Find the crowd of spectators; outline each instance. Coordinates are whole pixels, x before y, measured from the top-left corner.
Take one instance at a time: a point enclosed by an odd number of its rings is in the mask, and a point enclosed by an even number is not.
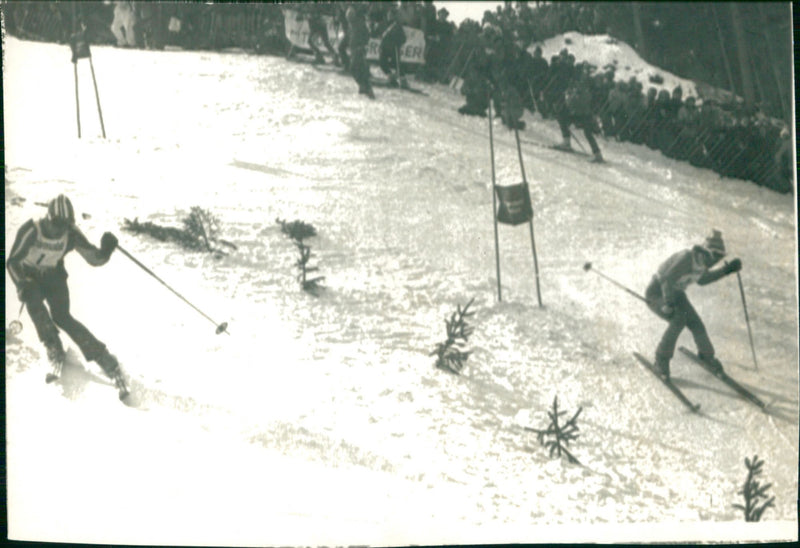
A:
[[[134,2],[105,0],[78,2],[10,2],[2,7],[6,32],[23,38],[67,43],[76,29],[83,27],[90,42],[125,47],[203,49],[243,48],[260,53],[284,55],[291,49],[285,35],[283,8],[300,6],[321,34],[320,16],[331,16],[347,35],[347,10],[355,5],[365,21],[368,37],[381,37],[392,23],[420,29],[425,36],[425,65],[403,67],[403,73],[415,72],[417,80],[446,83],[455,77],[463,82],[461,92],[467,100],[460,112],[485,116],[490,96],[506,126],[524,130],[522,108],[558,122],[566,139],[564,125],[575,124],[584,134],[644,145],[669,157],[714,170],[723,177],[743,178],[782,192],[790,192],[794,173],[791,136],[787,126],[740,102],[684,97],[681,89],[659,90],[649,82],[617,81],[612,67],[597,68],[578,61],[566,50],[546,60],[535,43],[572,29],[587,34],[608,32],[602,11],[584,3],[538,3],[510,5],[485,12],[481,22],[466,20],[458,27],[449,20],[445,3],[438,8],[432,1],[398,2],[354,2],[286,4],[264,3]],[[347,36],[335,47],[322,41],[334,62],[352,70],[350,40]],[[381,63],[391,80],[392,64],[399,64],[388,47]],[[313,51],[316,62],[324,62],[323,51]],[[365,67],[359,63],[362,81]]]
[[[540,47],[535,47],[533,53],[520,47],[501,27],[485,25],[463,71],[464,79],[461,91],[467,102],[458,110],[463,114],[486,116],[490,96],[498,114],[509,128],[525,129],[523,124],[504,115],[505,110],[515,111],[519,102],[532,113],[537,112],[545,119],[558,120],[564,140],[558,147],[568,148],[571,132],[565,128],[572,123],[582,130],[596,160],[602,159],[593,135],[644,145],[669,157],[715,171],[722,177],[745,179],[781,192],[791,192],[794,169],[791,137],[784,123],[768,117],[755,107],[747,108],[740,100],[722,104],[713,99],[701,100],[693,96],[684,97],[682,87],[676,87],[670,92],[651,85],[645,90],[644,84],[633,78],[627,81],[616,81],[614,67],[607,67],[602,70],[577,60],[566,48],[549,60],[543,59]]]

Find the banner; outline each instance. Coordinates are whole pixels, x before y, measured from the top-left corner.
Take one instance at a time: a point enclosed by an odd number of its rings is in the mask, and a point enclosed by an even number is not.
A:
[[[287,9],[283,10],[284,16],[285,34],[290,43],[296,47],[310,50],[309,37],[310,32],[308,21],[304,18],[299,20],[299,12]],[[425,42],[423,32],[419,29],[403,26],[407,39],[400,51],[400,62],[405,63],[411,63],[424,64],[424,56]],[[333,17],[323,15],[322,18],[326,26],[329,40],[333,48],[337,49],[344,36],[343,30],[336,22]],[[367,60],[378,61],[380,40],[376,38],[370,38],[367,48]],[[324,45],[318,37],[316,45],[321,51],[325,51]]]
[[[425,44],[424,33],[419,29],[403,26],[406,36],[406,41],[400,50],[400,61],[403,63],[409,63],[424,64],[424,56]],[[377,61],[379,57],[380,38],[370,38],[367,51],[367,60]]]
[[[499,202],[497,214],[497,221],[504,224],[517,225],[530,221],[533,216],[532,208],[528,186],[525,182],[510,186],[495,186],[495,188]]]

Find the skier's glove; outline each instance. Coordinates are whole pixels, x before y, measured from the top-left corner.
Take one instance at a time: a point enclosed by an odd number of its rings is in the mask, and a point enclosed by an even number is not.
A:
[[[664,316],[668,318],[671,318],[674,313],[674,308],[670,305],[666,304],[661,307],[661,311]]]
[[[101,239],[101,252],[106,256],[110,256],[118,244],[118,240],[115,235],[110,232],[105,232]]]
[[[18,297],[21,302],[26,303],[32,298],[36,290],[36,284],[31,281],[21,281],[17,287],[17,291]]]
[[[728,274],[741,271],[742,266],[741,259],[735,258],[726,265],[726,271]]]

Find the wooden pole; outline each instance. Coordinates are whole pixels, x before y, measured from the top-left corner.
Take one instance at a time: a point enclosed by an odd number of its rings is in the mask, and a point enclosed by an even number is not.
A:
[[[78,137],[80,140],[81,136],[80,111],[79,102],[78,72],[77,69],[77,62],[74,62],[74,75],[75,87],[76,109],[77,125]]]
[[[96,97],[96,101],[102,133],[103,138],[105,139],[106,135],[101,107],[96,79],[91,56],[89,56],[89,60],[95,93]]]
[[[769,65],[771,67],[776,86],[777,93],[779,97],[782,114],[782,118],[786,118],[791,109],[788,106],[781,85],[781,80],[776,63],[776,56],[773,51],[772,46],[772,42],[768,34],[768,23],[763,9],[759,9],[758,12],[760,17],[761,27],[767,51],[770,61]]]
[[[530,232],[534,265],[536,282],[537,298],[540,309],[542,306],[542,302],[540,290],[540,282],[539,277],[538,262],[535,245],[533,222],[533,213],[529,222],[529,228]],[[526,178],[518,129],[514,128],[515,134],[521,171],[525,192],[528,192],[529,200],[530,198],[528,184]],[[531,205],[531,212],[533,211]]]
[[[739,72],[741,77],[743,94],[746,106],[751,107],[755,104],[755,90],[753,73],[750,62],[750,54],[742,21],[742,15],[736,2],[729,2],[728,6],[736,43],[736,49],[739,66]]]
[[[491,94],[490,90],[487,94],[489,98],[489,104],[488,108],[489,116],[489,126],[490,148],[492,183],[493,211],[494,233],[496,256],[497,288],[498,302],[502,302],[501,281],[499,245],[496,196],[496,180],[494,154],[493,141],[493,110],[492,103]]]
[[[711,4],[710,7],[715,25],[719,42],[720,50],[723,62],[723,65],[725,69],[729,84],[729,91],[736,95],[736,89],[734,82],[733,75],[729,59],[727,55],[725,44],[717,13],[713,4]]]

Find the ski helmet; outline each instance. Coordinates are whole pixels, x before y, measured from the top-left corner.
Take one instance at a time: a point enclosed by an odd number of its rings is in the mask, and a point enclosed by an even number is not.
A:
[[[703,246],[709,253],[718,257],[722,257],[726,255],[726,251],[721,232],[717,229],[713,229],[710,235],[706,239]]]
[[[47,219],[52,222],[58,222],[63,224],[72,225],[75,221],[75,215],[73,206],[69,198],[62,194],[61,194],[50,201],[48,205]]]

